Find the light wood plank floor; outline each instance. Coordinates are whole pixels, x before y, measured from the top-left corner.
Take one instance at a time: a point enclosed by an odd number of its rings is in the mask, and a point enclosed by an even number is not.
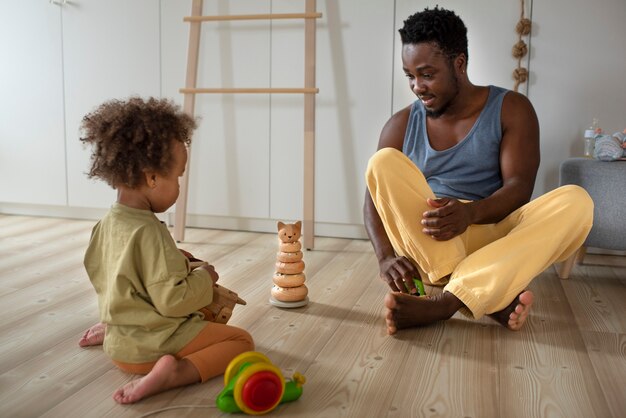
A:
[[[522,332],[510,332],[488,319],[474,321],[457,314],[450,321],[389,336],[385,334],[382,303],[387,288],[377,277],[377,265],[369,241],[317,237],[315,250],[305,252],[307,283],[311,293],[308,307],[284,311],[268,304],[277,242],[275,234],[189,229],[182,247],[213,263],[221,275],[221,283],[239,293],[249,304],[237,307],[230,323],[249,330],[261,350],[289,377],[297,370],[308,378],[301,399],[278,407],[268,416],[295,417],[626,417],[626,264],[623,257],[595,260],[613,262],[612,266],[587,264],[575,267],[569,280],[560,281],[551,267],[530,285],[537,298],[531,317]],[[195,405],[153,414],[159,417],[229,416],[212,407],[216,396],[224,385],[221,378],[161,394],[130,406],[117,405],[111,398],[112,391],[134,378],[114,368],[98,346],[83,350],[76,344],[84,329],[97,321],[97,300],[81,264],[93,222],[0,215],[0,417],[137,417],[167,407]]]

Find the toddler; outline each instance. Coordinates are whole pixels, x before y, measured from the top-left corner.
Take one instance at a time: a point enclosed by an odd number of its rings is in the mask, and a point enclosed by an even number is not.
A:
[[[92,145],[91,167],[88,176],[103,179],[117,191],[117,200],[106,215],[94,226],[84,261],[85,268],[97,294],[101,322],[88,329],[78,343],[82,346],[103,343],[104,351],[121,370],[144,376],[125,385],[114,393],[113,398],[121,404],[131,403],[172,388],[204,381],[223,373],[231,360],[240,353],[254,349],[254,343],[247,331],[232,326],[206,321],[200,310],[212,302],[214,285],[218,278],[213,266],[207,265],[191,270],[189,260],[193,256],[178,249],[166,226],[154,215],[172,207],[179,194],[179,177],[183,175],[187,159],[187,148],[196,125],[195,121],[170,101],[163,99],[133,97],[126,101],[113,100],[105,103],[83,118],[81,142]]]

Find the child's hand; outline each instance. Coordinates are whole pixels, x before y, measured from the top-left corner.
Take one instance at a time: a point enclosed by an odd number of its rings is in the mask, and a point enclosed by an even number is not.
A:
[[[193,258],[193,255],[185,250],[179,248],[179,251],[187,258]]]
[[[214,283],[216,283],[218,281],[219,277],[218,273],[215,270],[213,266],[207,263],[207,264],[201,266],[200,268],[205,269],[209,274],[213,282]]]
[[[179,248],[179,250],[185,257],[191,261],[202,261],[196,258],[190,253],[184,250]]]

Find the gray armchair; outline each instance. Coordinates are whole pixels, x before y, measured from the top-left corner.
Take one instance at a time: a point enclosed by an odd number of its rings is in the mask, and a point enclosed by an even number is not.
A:
[[[626,161],[605,162],[586,158],[572,158],[563,162],[560,167],[560,185],[573,184],[583,187],[589,194],[594,202],[594,222],[591,230],[581,249],[560,265],[557,269],[558,276],[563,279],[568,278],[572,268],[575,262],[581,262],[585,255],[586,247],[592,247],[611,250],[626,251]]]

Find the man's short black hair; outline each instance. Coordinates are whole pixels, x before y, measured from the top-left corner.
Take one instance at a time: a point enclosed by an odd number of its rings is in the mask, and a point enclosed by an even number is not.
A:
[[[426,9],[410,16],[404,21],[404,25],[399,31],[402,44],[435,43],[441,50],[446,55],[451,58],[463,53],[467,61],[468,53],[467,28],[459,16],[452,11],[440,8],[437,6],[433,9]]]

